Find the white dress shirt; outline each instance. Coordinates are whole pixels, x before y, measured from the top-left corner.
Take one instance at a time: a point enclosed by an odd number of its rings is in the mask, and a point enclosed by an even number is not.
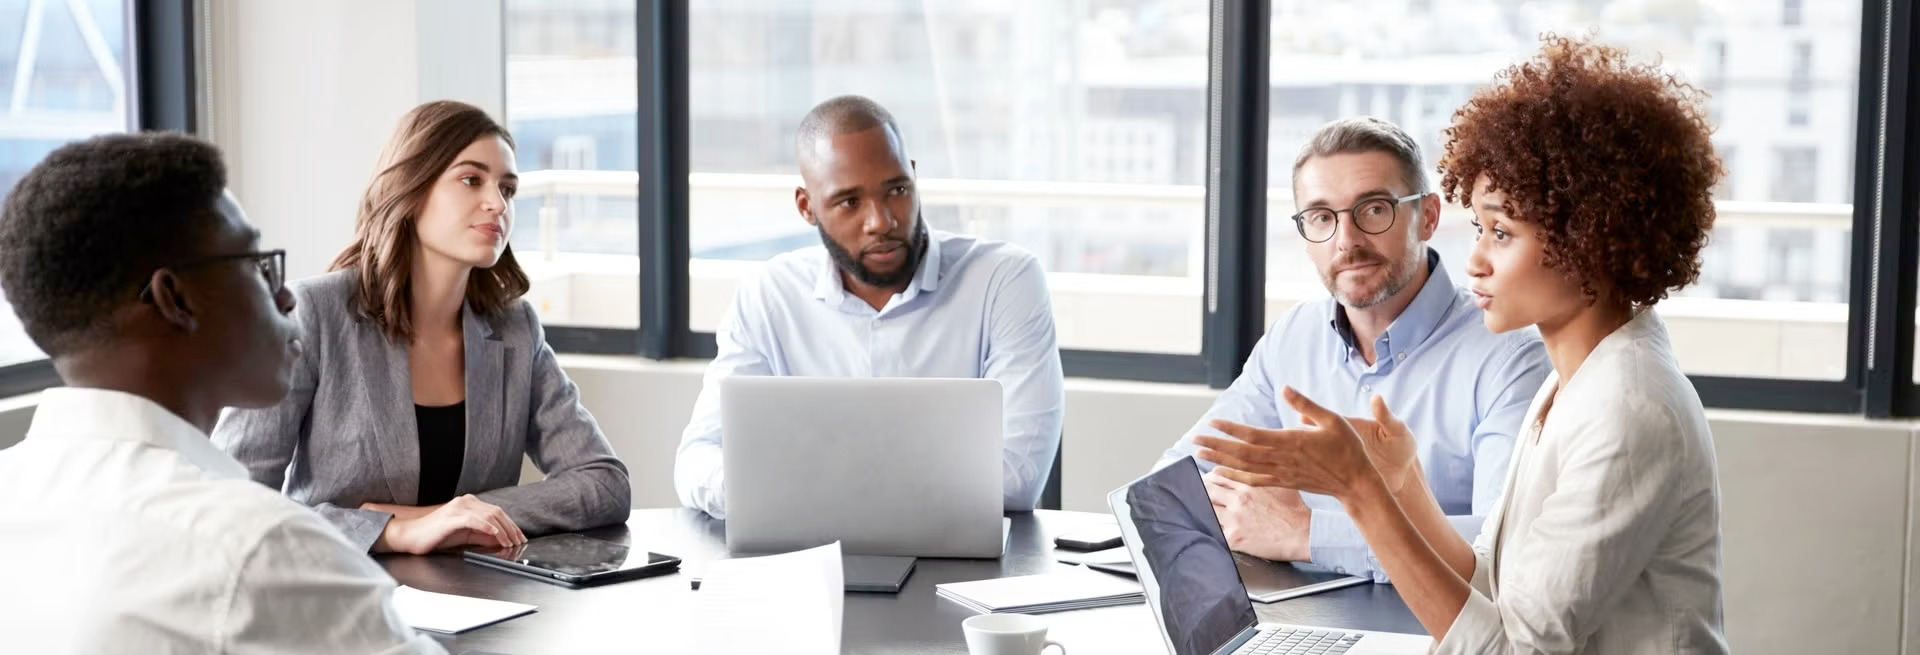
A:
[[[1064,386],[1045,274],[1036,257],[1010,244],[930,230],[928,251],[910,285],[878,310],[845,290],[836,266],[821,245],[782,254],[769,261],[759,274],[741,284],[716,334],[717,348],[676,457],[675,486],[682,504],[725,518],[719,382],[731,375],[990,378],[1002,382],[1004,427],[1003,467],[1005,509],[1019,511],[1034,509],[1059,446],[1064,406]]]
[[[1720,572],[1719,498],[1714,447],[1700,399],[1676,363],[1664,323],[1647,309],[1603,340],[1563,386],[1557,374],[1549,377],[1529,410],[1507,479],[1506,490],[1475,543],[1474,589],[1436,653],[1587,653],[1600,654],[1725,653]]]
[[[251,480],[240,465],[212,445],[206,434],[144,397],[112,391],[60,388],[44,391],[25,441],[0,453],[0,599],[0,651],[30,653],[445,653],[437,643],[405,626],[390,606],[395,581],[312,511]]]

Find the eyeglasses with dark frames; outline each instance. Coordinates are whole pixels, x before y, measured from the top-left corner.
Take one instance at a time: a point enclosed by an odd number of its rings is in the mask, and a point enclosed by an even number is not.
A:
[[[285,286],[285,260],[286,252],[283,248],[267,251],[258,251],[208,256],[163,267],[178,271],[236,260],[253,260],[267,284],[270,294],[277,295]],[[152,302],[152,288],[150,282],[141,289],[140,300],[144,302]]]
[[[1361,200],[1350,209],[1338,210],[1322,207],[1309,208],[1291,216],[1301,236],[1310,242],[1319,243],[1329,240],[1337,230],[1340,214],[1345,212],[1361,231],[1368,234],[1381,234],[1391,228],[1396,219],[1399,205],[1422,198],[1431,192],[1421,192],[1397,198],[1374,197]]]

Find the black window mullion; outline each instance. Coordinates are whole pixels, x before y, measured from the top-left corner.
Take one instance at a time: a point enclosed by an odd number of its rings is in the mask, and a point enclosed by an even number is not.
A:
[[[1868,0],[1863,4],[1862,25],[1860,135],[1855,194],[1854,319],[1865,324],[1849,330],[1858,341],[1849,346],[1850,367],[1861,366],[1864,413],[1873,419],[1912,414],[1913,340],[1915,293],[1915,186],[1907,181],[1915,146],[1910,133],[1914,68],[1912,64],[1915,16],[1912,4],[1895,0]],[[1865,307],[1856,305],[1864,297]]]
[[[1858,413],[1862,400],[1858,388],[1841,381],[1690,375],[1689,379],[1706,408],[1819,413]]]
[[[134,0],[130,10],[132,65],[128,89],[133,95],[134,116],[133,125],[140,130],[165,130],[192,133],[197,129],[195,70],[196,55],[193,4],[187,0]]]
[[[1920,277],[1920,208],[1920,185],[1912,177],[1920,172],[1920,107],[1914,96],[1920,92],[1920,66],[1915,66],[1916,40],[1920,40],[1920,12],[1911,1],[1895,1],[1893,28],[1888,36],[1891,40],[1887,131],[1886,136],[1887,162],[1883,200],[1883,226],[1899,231],[1897,262],[1890,320],[1894,340],[1893,365],[1889,370],[1892,385],[1906,392],[1897,396],[1892,415],[1902,417],[1920,415],[1920,398],[1914,397],[1915,327],[1916,312],[1920,307]]]
[[[1206,380],[1213,388],[1224,388],[1233,382],[1264,329],[1266,222],[1270,17],[1269,1],[1215,0],[1212,5],[1212,36],[1210,44],[1206,256],[1203,298],[1203,357],[1207,370]]]
[[[0,399],[39,391],[63,384],[49,359],[40,359],[21,363],[0,368]]]
[[[557,353],[600,355],[631,355],[635,354],[636,331],[628,328],[610,328],[558,325],[545,325],[545,342]]]
[[[636,344],[639,355],[658,360],[686,356],[690,340],[689,317],[688,92],[688,0],[661,0],[637,4],[638,138],[638,200],[640,279],[640,321]]]

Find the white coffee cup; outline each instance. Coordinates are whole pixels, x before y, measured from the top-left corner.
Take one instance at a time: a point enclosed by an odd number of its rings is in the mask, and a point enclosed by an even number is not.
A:
[[[1067,653],[1064,645],[1046,639],[1048,627],[1047,622],[1038,617],[1024,614],[982,614],[965,619],[962,624],[964,636],[970,655],[1040,655],[1047,646],[1057,647],[1061,655]]]

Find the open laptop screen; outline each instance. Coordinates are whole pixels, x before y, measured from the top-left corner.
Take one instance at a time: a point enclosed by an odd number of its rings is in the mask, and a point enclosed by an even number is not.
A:
[[[1155,471],[1114,494],[1125,506],[1120,519],[1126,521],[1127,545],[1137,565],[1145,568],[1141,579],[1175,655],[1209,655],[1259,623],[1193,458],[1189,456]]]

